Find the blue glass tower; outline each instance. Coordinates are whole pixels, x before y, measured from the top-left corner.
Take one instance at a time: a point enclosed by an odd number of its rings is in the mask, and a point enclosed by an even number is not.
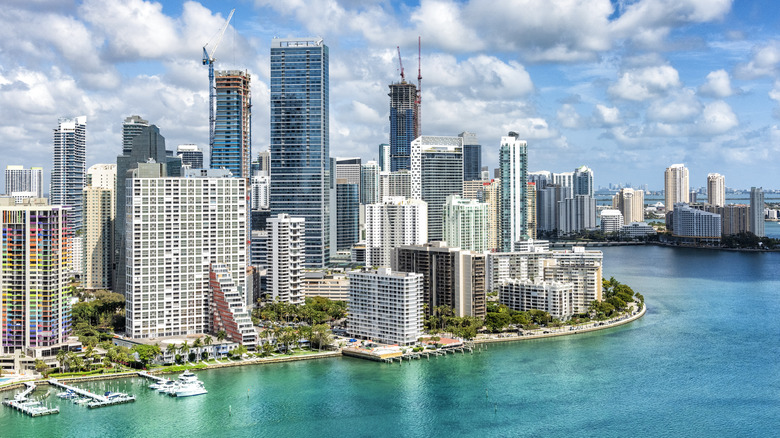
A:
[[[468,181],[481,180],[481,168],[482,164],[481,159],[481,146],[477,138],[476,134],[468,132],[464,132],[458,135],[463,139],[463,180]]]
[[[337,238],[337,251],[349,250],[359,239],[359,218],[360,196],[360,187],[358,184],[348,183],[346,179],[338,179],[336,186]]]
[[[234,177],[250,178],[251,144],[251,108],[250,75],[244,71],[232,70],[230,71],[217,71],[215,84],[217,101],[214,134],[214,143],[210,153],[210,168],[215,169],[225,168],[230,171]]]
[[[389,85],[390,109],[390,147],[391,171],[408,170],[411,166],[411,142],[419,136],[419,127],[417,93],[417,87],[413,84],[402,82]]]
[[[282,213],[305,218],[305,267],[324,267],[329,263],[330,243],[330,219],[329,102],[329,61],[328,48],[321,39],[305,38],[273,39],[271,50],[271,111],[270,208],[272,216]]]

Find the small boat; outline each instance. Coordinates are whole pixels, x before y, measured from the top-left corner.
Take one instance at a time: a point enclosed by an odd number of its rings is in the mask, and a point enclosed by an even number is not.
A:
[[[183,383],[179,384],[173,393],[176,397],[184,397],[200,395],[208,393],[208,392],[205,388],[203,383],[199,381],[195,382],[191,382]]]
[[[91,401],[91,399],[87,397],[83,397],[85,398],[78,398],[72,399],[73,403],[80,405],[87,403]]]
[[[157,388],[156,388],[158,392],[164,392],[166,393],[175,388],[176,384],[176,382],[172,380],[168,380],[164,382],[159,382]]]

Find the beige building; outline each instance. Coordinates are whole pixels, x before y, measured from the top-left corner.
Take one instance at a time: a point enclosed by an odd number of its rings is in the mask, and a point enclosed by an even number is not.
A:
[[[612,201],[613,208],[621,213],[625,224],[629,224],[633,222],[644,222],[644,191],[640,190],[636,190],[629,188],[623,188],[613,196]]]
[[[116,188],[117,170],[116,164],[97,164],[90,167],[87,172],[87,186],[83,189],[84,199],[84,216],[82,284],[85,289],[110,289],[113,283],[112,270],[114,259],[113,243],[116,208],[116,199],[115,192]]]
[[[308,271],[303,273],[302,287],[305,298],[317,296],[326,298],[337,301],[347,301],[349,294],[349,281],[345,273],[328,273],[320,271]]]
[[[687,168],[682,164],[674,164],[665,170],[665,183],[664,187],[665,199],[665,207],[667,212],[672,211],[676,203],[690,203],[689,172]]]
[[[494,179],[488,184],[484,185],[483,191],[484,195],[484,200],[488,205],[488,248],[492,250],[499,248],[500,224],[500,213],[501,183],[500,179]]]
[[[715,206],[725,206],[725,178],[723,175],[716,173],[710,173],[707,177],[707,183],[708,203]]]

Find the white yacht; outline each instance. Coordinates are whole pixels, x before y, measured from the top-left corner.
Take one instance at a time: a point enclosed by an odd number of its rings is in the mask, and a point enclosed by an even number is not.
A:
[[[182,397],[200,395],[208,392],[205,388],[203,383],[197,379],[196,375],[188,370],[179,375],[179,379],[174,386],[168,393],[172,396]]]

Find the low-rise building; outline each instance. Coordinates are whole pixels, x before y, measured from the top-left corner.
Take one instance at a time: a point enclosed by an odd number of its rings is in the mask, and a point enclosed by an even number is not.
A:
[[[554,281],[536,281],[509,279],[502,281],[499,285],[499,303],[506,305],[512,310],[525,311],[535,309],[547,312],[554,318],[565,320],[571,317],[572,306],[569,300],[573,292],[573,284]]]

